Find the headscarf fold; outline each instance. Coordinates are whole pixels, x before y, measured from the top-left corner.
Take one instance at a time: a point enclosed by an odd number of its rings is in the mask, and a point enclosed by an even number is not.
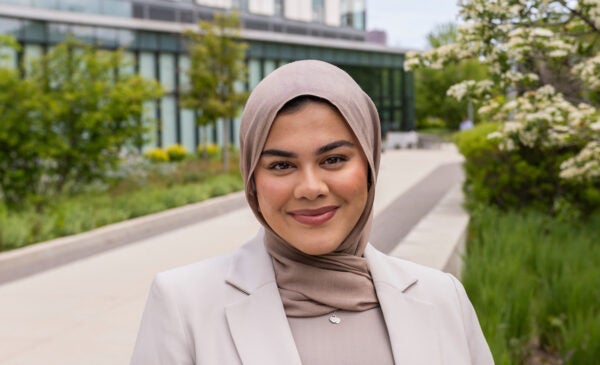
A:
[[[379,117],[375,106],[370,98],[346,72],[335,66],[325,62],[313,60],[305,60],[284,65],[271,73],[258,84],[250,96],[243,112],[240,133],[240,146],[241,154],[240,167],[245,184],[246,198],[253,212],[265,229],[264,244],[272,259],[277,283],[286,313],[289,317],[307,317],[325,314],[338,309],[353,311],[361,311],[379,306],[370,272],[363,254],[370,234],[376,181],[380,162],[381,141]],[[333,252],[316,256],[305,254],[292,246],[271,229],[259,210],[254,184],[253,175],[277,112],[289,101],[301,95],[311,95],[327,100],[338,109],[357,139],[368,161],[370,182],[366,205],[356,225],[349,234]]]

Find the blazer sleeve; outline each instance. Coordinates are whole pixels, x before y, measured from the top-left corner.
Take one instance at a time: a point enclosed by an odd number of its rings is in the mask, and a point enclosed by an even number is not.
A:
[[[477,318],[476,313],[471,303],[463,286],[457,278],[450,274],[448,274],[451,278],[456,292],[460,309],[467,342],[469,349],[471,361],[471,364],[478,365],[483,365],[494,364],[494,360]]]
[[[144,311],[138,335],[130,364],[135,365],[191,365],[195,364],[192,344],[183,322],[182,317],[173,293],[173,288],[169,287],[168,282],[159,274],[154,279]]]

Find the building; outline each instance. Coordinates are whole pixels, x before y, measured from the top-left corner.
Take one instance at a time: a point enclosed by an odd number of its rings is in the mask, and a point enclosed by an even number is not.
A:
[[[243,24],[242,37],[248,42],[247,59],[249,74],[247,88],[251,90],[263,77],[279,66],[291,61],[310,58],[323,60],[336,64],[351,74],[376,103],[381,117],[383,130],[412,130],[414,125],[414,100],[412,74],[403,71],[404,51],[366,42],[365,0],[102,0],[90,1],[68,0],[0,0],[0,34],[12,33],[23,47],[19,52],[11,52],[8,62],[15,66],[43,54],[48,48],[72,35],[76,38],[104,48],[123,48],[139,74],[160,81],[166,93],[161,99],[147,104],[146,112],[157,120],[149,147],[180,143],[193,151],[201,140],[204,132],[211,141],[219,142],[221,126],[200,128],[195,126],[193,112],[179,107],[179,93],[186,80],[185,70],[190,66],[181,35],[184,29],[193,27],[199,19],[210,20],[215,12],[239,9]],[[231,142],[236,143],[240,120],[231,120]]]

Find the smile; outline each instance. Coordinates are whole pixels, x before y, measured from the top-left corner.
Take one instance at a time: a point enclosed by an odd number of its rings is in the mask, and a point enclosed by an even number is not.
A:
[[[321,225],[325,223],[335,216],[338,208],[337,206],[329,206],[316,209],[308,209],[296,210],[288,212],[295,220],[302,224],[313,226]]]

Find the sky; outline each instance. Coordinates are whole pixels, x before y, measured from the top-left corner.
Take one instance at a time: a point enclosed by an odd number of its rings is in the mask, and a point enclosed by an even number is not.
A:
[[[387,31],[388,46],[420,50],[427,49],[426,36],[438,25],[456,21],[458,12],[457,0],[367,0],[367,30],[379,29]]]

